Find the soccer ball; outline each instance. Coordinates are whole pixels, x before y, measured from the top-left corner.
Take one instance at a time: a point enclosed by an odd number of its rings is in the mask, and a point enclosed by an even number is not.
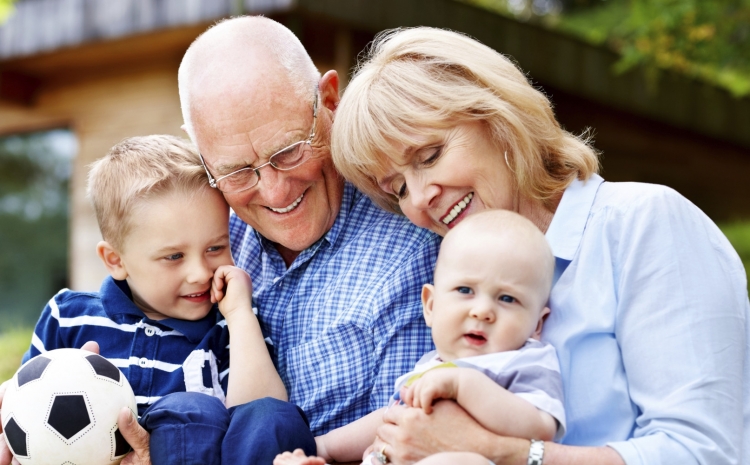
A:
[[[122,407],[128,406],[135,415],[137,409],[134,394],[127,380],[117,367],[103,357],[88,351],[77,349],[57,349],[42,354],[26,362],[8,383],[2,404],[1,419],[6,441],[18,461],[24,465],[95,465],[118,464],[130,448],[117,428],[117,418]]]

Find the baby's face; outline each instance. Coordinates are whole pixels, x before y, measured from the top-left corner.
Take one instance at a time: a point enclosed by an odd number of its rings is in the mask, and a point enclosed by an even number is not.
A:
[[[435,274],[435,285],[424,285],[423,300],[426,323],[432,328],[433,339],[441,359],[448,361],[460,358],[519,349],[529,337],[538,338],[541,332],[542,318],[548,313],[546,288],[543,275],[534,265],[539,261],[526,243],[502,243],[492,236],[480,233],[469,238],[465,236],[444,245]]]
[[[190,195],[178,192],[171,193],[145,200],[133,210],[132,230],[124,240],[121,256],[135,304],[151,319],[175,318],[187,320],[197,320],[206,316],[212,306],[210,299],[211,280],[215,271],[219,266],[233,264],[229,246],[228,223],[228,208],[221,194],[216,190],[202,189]]]

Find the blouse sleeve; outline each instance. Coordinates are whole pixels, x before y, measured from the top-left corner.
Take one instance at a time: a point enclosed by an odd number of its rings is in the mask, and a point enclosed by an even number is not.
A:
[[[745,272],[737,255],[722,233],[699,209],[672,190],[664,189],[659,195],[637,201],[628,209],[612,214],[614,223],[620,226],[610,239],[617,264],[613,270],[617,293],[616,340],[620,347],[630,396],[638,410],[632,440],[609,443],[629,465],[640,464],[735,464],[741,461],[743,435],[743,380],[747,339],[746,318],[749,312]]]

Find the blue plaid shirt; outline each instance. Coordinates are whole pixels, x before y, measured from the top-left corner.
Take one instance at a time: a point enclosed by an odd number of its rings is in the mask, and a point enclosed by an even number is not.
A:
[[[340,213],[329,232],[299,255],[288,269],[273,244],[232,213],[230,227],[232,251],[236,264],[251,275],[253,283],[253,298],[264,335],[271,346],[272,357],[288,392],[290,401],[301,407],[307,414],[313,434],[319,435],[347,424],[388,403],[395,378],[409,371],[422,355],[433,348],[430,331],[423,320],[420,296],[422,284],[431,282],[440,241],[439,237],[428,231],[416,227],[404,218],[379,209],[364,195],[346,183]]]

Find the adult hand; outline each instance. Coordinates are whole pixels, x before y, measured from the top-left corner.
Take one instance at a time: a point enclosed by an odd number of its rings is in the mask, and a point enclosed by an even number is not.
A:
[[[526,456],[503,456],[499,462],[497,451],[503,449],[503,443],[507,441],[525,441],[514,438],[505,438],[494,434],[486,430],[452,400],[442,400],[433,405],[433,412],[428,415],[422,409],[410,408],[402,405],[390,407],[383,416],[384,424],[378,428],[376,441],[374,445],[375,450],[381,450],[385,445],[385,454],[391,462],[397,465],[410,465],[428,456],[439,452],[456,451],[471,451],[493,459],[498,463],[525,463]],[[515,454],[519,447],[509,447],[507,452]],[[528,453],[528,440],[524,451]]]
[[[127,407],[123,407],[119,414],[118,423],[119,429],[125,440],[129,443],[133,450],[127,454],[120,465],[151,465],[149,444],[150,436],[146,430],[140,426],[136,419],[134,414]]]

